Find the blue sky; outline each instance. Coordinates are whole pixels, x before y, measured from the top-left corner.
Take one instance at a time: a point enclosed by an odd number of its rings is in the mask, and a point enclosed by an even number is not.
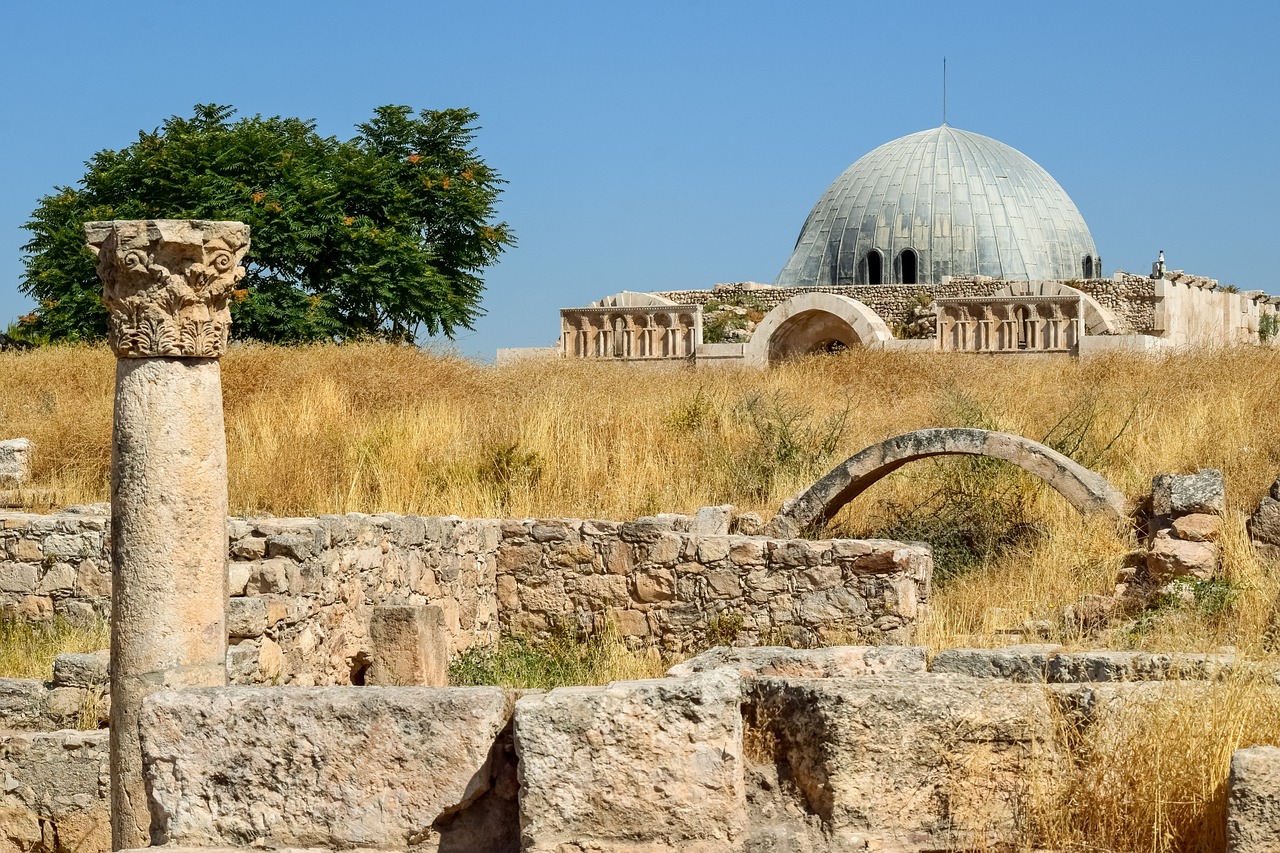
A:
[[[193,103],[232,103],[241,113],[314,117],[322,134],[346,137],[382,103],[478,111],[480,152],[509,182],[499,211],[520,240],[486,276],[485,318],[455,342],[462,353],[490,359],[495,347],[545,345],[558,334],[558,310],[621,290],[672,289],[739,280],[772,281],[789,254],[805,215],[827,185],[855,159],[883,142],[941,123],[941,58],[948,57],[948,123],[1010,143],[1046,168],[1071,195],[1090,226],[1108,274],[1118,268],[1144,273],[1160,248],[1171,266],[1276,294],[1273,239],[1280,230],[1280,64],[1272,47],[1280,32],[1280,7],[1273,3],[703,2],[246,2],[6,3],[0,35],[0,324],[32,308],[18,290],[25,222],[42,194],[81,177],[84,161],[98,149],[123,147],[173,114],[189,115]]]

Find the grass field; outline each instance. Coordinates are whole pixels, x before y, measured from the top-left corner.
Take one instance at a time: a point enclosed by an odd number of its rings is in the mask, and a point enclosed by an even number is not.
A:
[[[1267,642],[1280,590],[1280,568],[1260,562],[1248,542],[1244,521],[1280,471],[1280,410],[1274,397],[1280,352],[1254,347],[1156,357],[1116,355],[1081,361],[1037,357],[1003,359],[858,351],[763,370],[635,368],[601,363],[527,362],[497,369],[399,346],[355,345],[305,348],[235,347],[223,361],[232,510],[241,514],[305,515],[350,511],[497,516],[568,516],[622,519],[725,502],[770,516],[780,502],[862,447],[896,434],[929,426],[984,426],[1044,441],[1102,474],[1131,498],[1147,492],[1154,473],[1223,469],[1229,489],[1221,577],[1187,602],[1171,602],[1106,635],[1085,638],[1061,630],[1052,638],[1070,645],[1201,651],[1229,646],[1274,671],[1280,658]],[[1056,493],[1012,467],[980,459],[914,463],[872,488],[832,521],[831,535],[911,537],[934,543],[938,567],[932,617],[921,639],[932,647],[1003,644],[1002,628],[1052,616],[1085,593],[1109,593],[1129,542],[1106,525],[1082,520]],[[1121,726],[1115,742],[1084,749],[1070,785],[1055,791],[1042,819],[1045,843],[1107,850],[1220,850],[1226,759],[1236,746],[1280,741],[1280,704],[1265,680],[1241,676],[1205,694],[1191,692]],[[107,493],[114,358],[103,348],[71,347],[0,355],[0,437],[28,437],[35,443],[35,486],[46,505],[102,501]],[[469,660],[465,678],[545,685],[558,679],[631,677],[659,673],[668,662],[592,646],[568,666],[516,647],[489,661]]]

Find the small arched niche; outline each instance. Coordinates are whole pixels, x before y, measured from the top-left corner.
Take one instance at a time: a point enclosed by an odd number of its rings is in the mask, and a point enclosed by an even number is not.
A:
[[[883,270],[883,256],[880,251],[876,249],[871,249],[866,256],[867,283],[873,285],[879,285],[884,283]]]
[[[900,271],[901,275],[900,280],[902,284],[919,284],[918,267],[918,255],[914,249],[904,249],[900,254],[899,259]]]

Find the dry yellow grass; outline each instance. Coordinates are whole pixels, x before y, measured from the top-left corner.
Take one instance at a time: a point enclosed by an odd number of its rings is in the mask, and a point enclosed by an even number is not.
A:
[[[1204,603],[1162,609],[1131,629],[1100,638],[1058,637],[1071,644],[1202,651],[1230,644],[1265,668],[1280,666],[1264,639],[1280,590],[1280,571],[1259,561],[1247,541],[1243,521],[1280,471],[1280,410],[1273,395],[1280,351],[1248,348],[1153,357],[1117,355],[1083,361],[859,352],[798,362],[766,371],[736,369],[630,368],[612,364],[543,362],[495,368],[400,347],[360,345],[310,348],[235,347],[223,364],[233,512],[284,515],[376,510],[470,516],[592,516],[619,519],[722,502],[767,514],[837,461],[880,439],[927,426],[982,426],[1073,445],[1075,455],[1131,497],[1146,492],[1153,474],[1220,467],[1227,477],[1229,507],[1223,544],[1225,580]],[[1275,696],[1259,683],[1239,680],[1133,718],[1086,755],[1045,818],[1047,840],[1099,850],[1221,850],[1222,782],[1231,748],[1254,742],[1280,742]],[[1022,500],[1021,513],[1038,534],[1017,539],[938,588],[924,640],[933,647],[1003,643],[1000,627],[1049,616],[1085,593],[1108,593],[1129,543],[1103,525],[1084,521],[1047,487],[998,470],[919,462],[878,484],[833,521],[833,531],[854,536],[884,527],[922,495],[1001,482]],[[35,443],[35,483],[54,504],[106,499],[114,360],[103,348],[72,347],[0,356],[0,437],[30,437]],[[653,669],[653,660],[608,663],[598,677]]]

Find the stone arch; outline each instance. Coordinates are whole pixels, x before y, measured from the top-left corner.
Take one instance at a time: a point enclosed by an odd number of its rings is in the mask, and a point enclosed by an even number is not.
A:
[[[1120,525],[1128,518],[1126,499],[1105,478],[1041,443],[1019,436],[980,429],[962,428],[938,428],[920,430],[891,438],[867,448],[846,460],[808,489],[787,501],[771,525],[773,535],[791,536],[828,520],[841,508],[883,477],[912,461],[942,455],[975,455],[1007,461],[1020,467],[1044,481],[1083,514],[1102,514]]]
[[[1011,282],[1001,287],[990,295],[994,297],[1025,296],[1070,296],[1082,298],[1084,303],[1084,318],[1085,334],[1096,335],[1121,334],[1122,330],[1114,315],[1091,295],[1058,281],[1040,281],[1038,282]]]
[[[841,295],[819,292],[801,293],[784,301],[771,310],[759,324],[744,349],[746,363],[762,366],[792,357],[829,350],[836,344],[845,347],[882,345],[893,336],[880,316],[860,301]]]

